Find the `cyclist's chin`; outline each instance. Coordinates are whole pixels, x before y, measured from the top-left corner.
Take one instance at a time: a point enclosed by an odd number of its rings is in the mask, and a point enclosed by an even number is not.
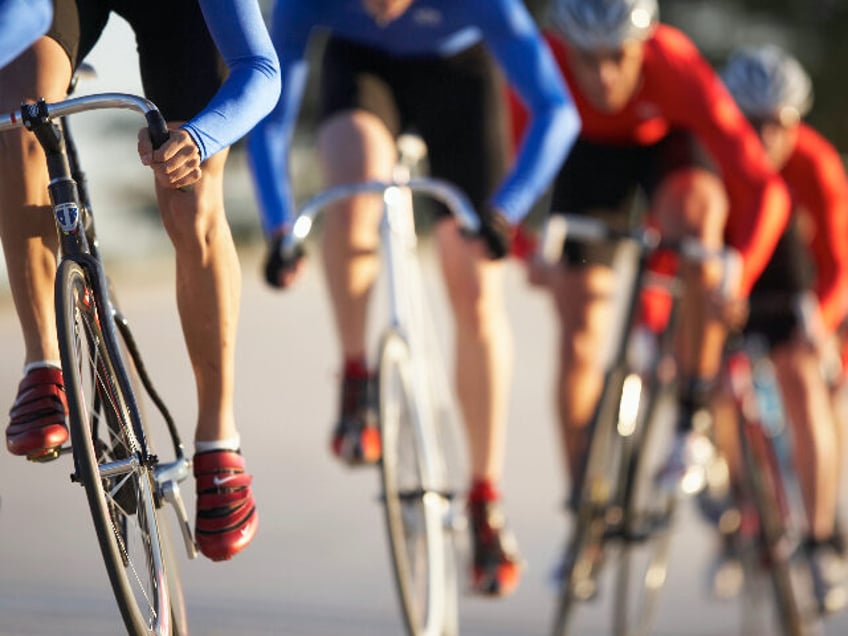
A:
[[[614,114],[623,110],[626,106],[629,100],[629,95],[623,95],[620,91],[610,90],[598,90],[586,96],[596,109],[605,114]]]
[[[379,24],[385,25],[399,18],[409,7],[413,0],[365,0],[365,5],[366,9]]]

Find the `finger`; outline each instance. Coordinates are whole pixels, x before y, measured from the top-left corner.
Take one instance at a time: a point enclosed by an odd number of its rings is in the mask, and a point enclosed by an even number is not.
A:
[[[168,160],[158,163],[163,174],[168,176],[175,181],[190,173],[199,173],[201,169],[201,162],[198,154],[191,149],[185,148]]]
[[[153,161],[153,149],[147,128],[143,128],[139,130],[137,148],[141,163],[146,166],[150,165]]]
[[[168,172],[163,164],[154,164],[153,167],[157,182],[164,187],[173,189],[184,188],[192,185],[199,181],[202,176],[202,171],[199,165],[192,167],[184,165],[181,169],[170,172]]]

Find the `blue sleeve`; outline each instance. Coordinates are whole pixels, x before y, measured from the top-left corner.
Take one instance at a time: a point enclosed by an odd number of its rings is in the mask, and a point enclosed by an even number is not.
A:
[[[289,158],[291,143],[302,101],[308,75],[308,65],[305,56],[313,21],[307,3],[297,0],[291,2],[281,1],[277,3],[272,22],[272,39],[281,60],[282,85],[279,99],[271,114],[261,121],[248,137],[248,158],[259,202],[262,228],[269,236],[292,221],[295,209],[290,173]]]
[[[14,59],[49,29],[52,19],[52,0],[0,0],[0,69]]]
[[[519,0],[479,0],[486,6],[478,8],[478,15],[484,16],[481,26],[486,44],[503,69],[507,78],[529,110],[530,124],[512,169],[491,200],[493,206],[504,213],[505,217],[514,224],[526,216],[551,183],[577,137],[580,129],[580,118],[568,89],[565,85],[552,54],[540,34],[533,20]]]
[[[183,126],[191,135],[198,147],[202,161],[229,146],[250,131],[273,107],[278,97],[280,86],[279,63],[256,0],[199,0],[210,32],[228,67],[229,75],[217,93],[202,111]]]

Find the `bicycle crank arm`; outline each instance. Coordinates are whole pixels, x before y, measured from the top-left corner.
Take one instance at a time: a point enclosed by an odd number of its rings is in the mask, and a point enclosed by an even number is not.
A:
[[[187,477],[189,464],[188,460],[181,459],[175,462],[158,466],[155,471],[155,476],[158,488],[162,498],[172,506],[177,518],[189,560],[197,557],[198,549],[194,540],[191,527],[178,483]]]

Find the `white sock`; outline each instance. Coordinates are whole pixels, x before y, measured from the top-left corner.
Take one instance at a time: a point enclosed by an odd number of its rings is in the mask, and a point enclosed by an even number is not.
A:
[[[240,448],[240,436],[237,432],[233,437],[220,440],[202,441],[195,441],[195,452],[199,453],[218,450],[223,450],[238,451]]]
[[[55,368],[61,370],[61,362],[58,360],[46,360],[44,361],[38,361],[30,363],[25,365],[23,370],[24,376],[28,373],[33,370],[41,368]]]

